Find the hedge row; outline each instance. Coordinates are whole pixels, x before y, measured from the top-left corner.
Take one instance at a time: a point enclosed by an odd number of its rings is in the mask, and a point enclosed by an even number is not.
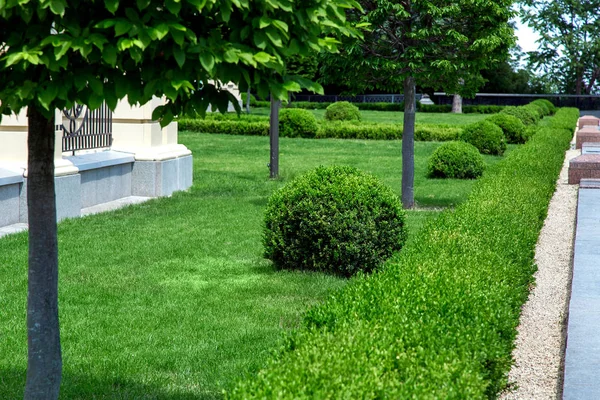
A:
[[[377,102],[375,103],[352,103],[361,110],[384,111],[404,111],[404,102],[394,103]],[[462,111],[465,113],[471,113],[490,114],[500,112],[505,106],[485,105],[478,105],[476,106],[463,106]],[[447,113],[451,111],[451,105],[425,105],[417,102],[417,111],[427,113]],[[335,103],[327,102],[293,102],[289,107],[294,108],[317,109],[325,109],[330,105]],[[261,102],[257,102],[256,107],[268,107],[269,105],[267,101],[265,106]]]
[[[341,122],[326,122],[320,123],[314,137],[319,138],[362,139],[393,140],[402,138],[403,129],[401,124]],[[251,121],[207,118],[208,119],[179,119],[179,129],[207,133],[213,133],[243,135],[269,136],[269,122],[264,120]],[[461,127],[442,124],[420,124],[415,126],[415,141],[444,141],[457,140],[462,129]]]
[[[281,350],[258,375],[239,384],[230,395],[231,399],[262,398],[292,399],[311,398],[366,398],[475,399],[494,398],[506,384],[521,307],[527,297],[535,269],[533,257],[535,246],[578,115],[577,109],[561,109],[547,126],[539,128],[535,136],[489,170],[476,184],[467,202],[429,222],[407,246],[377,273],[351,280],[346,287],[306,314],[303,327],[290,336]]]

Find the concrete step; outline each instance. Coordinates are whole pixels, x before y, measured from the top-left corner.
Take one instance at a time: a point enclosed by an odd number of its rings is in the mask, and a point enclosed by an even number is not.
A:
[[[579,184],[580,189],[600,189],[600,179],[581,179]]]
[[[0,228],[0,237],[24,231],[28,229],[28,225],[24,223],[18,223],[16,224],[9,225],[1,227]]]
[[[151,199],[151,197],[133,196],[129,196],[109,202],[104,203],[82,209],[81,214],[82,216],[95,214],[115,210],[129,205],[141,203],[147,201]]]

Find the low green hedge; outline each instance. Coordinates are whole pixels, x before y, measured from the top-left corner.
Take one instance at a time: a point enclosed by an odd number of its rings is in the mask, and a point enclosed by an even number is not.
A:
[[[321,123],[316,136],[318,138],[356,139],[364,139],[387,140],[401,139],[403,130],[401,124],[366,123],[358,123],[354,121],[333,121]]]
[[[331,121],[333,122],[321,122],[315,136],[317,138],[360,139],[389,140],[396,140],[402,138],[403,129],[402,124],[388,124],[380,123]],[[231,117],[209,117],[205,119],[191,119],[183,118],[178,121],[179,129],[205,133],[214,133],[261,136],[269,136],[269,121],[264,118],[243,117],[235,120]],[[415,126],[415,141],[444,141],[457,140],[462,127],[443,124],[420,124]],[[281,131],[282,136],[285,136],[285,132]]]
[[[527,298],[534,271],[534,249],[578,115],[577,109],[561,109],[548,126],[540,127],[537,134],[526,144],[514,150],[501,162],[492,167],[475,185],[467,202],[429,222],[407,246],[377,273],[351,280],[342,290],[333,294],[324,304],[314,307],[306,314],[302,328],[292,334],[275,357],[258,374],[239,384],[228,396],[233,399],[264,398],[282,399],[347,398],[482,399],[495,397],[506,384],[521,307]]]
[[[395,103],[377,102],[372,103],[352,103],[360,109],[358,110],[383,111],[391,111],[404,112],[404,102]],[[467,105],[462,108],[463,113],[468,113],[491,114],[500,112],[505,106],[485,105]],[[433,113],[447,113],[451,111],[451,105],[427,105],[417,102],[416,107],[418,112]],[[325,109],[333,103],[329,102],[293,102],[288,106],[292,108],[321,109]]]
[[[180,130],[187,130],[196,132],[225,134],[238,135],[265,136],[269,135],[269,121],[240,121],[232,120],[202,119],[182,119],[184,118],[178,120],[178,126]]]

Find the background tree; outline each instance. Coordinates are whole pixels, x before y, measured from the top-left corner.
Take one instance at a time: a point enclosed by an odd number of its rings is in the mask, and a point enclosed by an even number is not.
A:
[[[513,1],[471,0],[450,1],[440,0],[360,0],[364,11],[351,11],[348,16],[360,27],[369,26],[363,40],[344,40],[340,55],[322,55],[321,83],[337,83],[350,88],[355,93],[361,93],[371,89],[403,91],[405,96],[402,179],[402,200],[404,207],[409,208],[414,206],[414,131],[415,109],[414,84],[464,95],[472,95],[481,81],[471,77],[479,77],[481,70],[495,63],[506,59],[508,48],[515,43],[512,27],[508,23],[512,15],[511,6]],[[460,84],[462,78],[465,84]]]
[[[520,9],[523,21],[540,34],[539,51],[529,52],[529,61],[534,69],[539,69],[550,84],[555,86],[564,93],[585,94],[591,94],[597,87],[597,82],[600,77],[600,8],[600,0],[522,0]]]
[[[58,315],[58,261],[54,175],[54,111],[72,106],[76,101],[96,109],[104,101],[114,110],[118,100],[127,97],[130,104],[143,104],[155,96],[166,96],[167,104],[156,109],[153,116],[166,125],[176,114],[204,114],[208,106],[224,111],[234,96],[221,88],[220,82],[235,82],[244,90],[251,84],[265,97],[270,91],[278,98],[285,98],[288,90],[299,90],[304,87],[318,91],[321,87],[301,77],[285,74],[285,59],[293,54],[305,54],[322,49],[334,50],[336,41],[323,32],[347,33],[343,9],[357,5],[351,0],[316,0],[309,3],[286,0],[143,0],[121,3],[117,0],[93,1],[71,0],[0,0],[0,112],[6,115],[28,107],[28,165],[27,190],[29,229],[29,260],[27,317],[28,339],[28,363],[25,399],[57,399],[59,392],[62,367]]]
[[[282,101],[271,96],[270,99],[270,127],[269,131],[270,141],[270,158],[269,167],[271,180],[279,177],[279,112],[281,107]],[[315,76],[318,67],[318,63],[315,53],[307,55],[293,54],[285,60],[286,67],[285,70],[286,74],[301,77],[308,80],[313,80]],[[288,99],[287,97],[288,106],[290,106],[292,101],[292,93],[288,91]]]

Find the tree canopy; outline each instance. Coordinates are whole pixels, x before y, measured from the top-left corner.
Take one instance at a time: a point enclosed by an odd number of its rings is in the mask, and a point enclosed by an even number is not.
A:
[[[354,10],[349,13],[349,19],[366,28],[363,40],[348,39],[343,41],[339,54],[322,54],[321,83],[342,83],[357,94],[370,89],[402,91],[404,80],[408,75],[414,77],[417,85],[464,94],[473,93],[477,87],[469,84],[474,76],[480,76],[480,71],[493,64],[507,60],[508,50],[515,42],[513,29],[508,22],[513,13],[510,9],[512,1],[481,1],[469,0],[453,1],[431,0],[402,1],[396,0],[360,0],[364,11]],[[459,84],[462,78],[466,84]]]
[[[600,8],[600,0],[521,0],[521,14],[523,21],[540,34],[539,51],[529,52],[529,60],[533,68],[541,72],[550,86],[554,86],[563,93],[578,94],[590,94],[597,90],[600,73],[600,16],[598,12]]]
[[[250,83],[264,98],[271,92],[284,99],[287,90],[297,91],[304,87],[318,91],[320,87],[301,77],[285,74],[285,59],[292,55],[307,55],[316,50],[334,50],[337,42],[329,33],[347,34],[351,31],[345,27],[345,10],[357,4],[352,0],[293,2],[289,0],[169,0],[165,1],[139,0],[135,2],[63,0],[46,0],[35,2],[24,0],[0,0],[0,83],[1,113],[6,114],[33,103],[48,115],[56,108],[68,107],[77,101],[96,109],[104,100],[113,109],[118,100],[126,96],[131,104],[147,102],[153,95],[168,97],[168,104],[156,113],[168,121],[179,112],[203,112],[211,103],[215,108],[224,109],[230,98],[209,82],[235,82],[244,90]]]

